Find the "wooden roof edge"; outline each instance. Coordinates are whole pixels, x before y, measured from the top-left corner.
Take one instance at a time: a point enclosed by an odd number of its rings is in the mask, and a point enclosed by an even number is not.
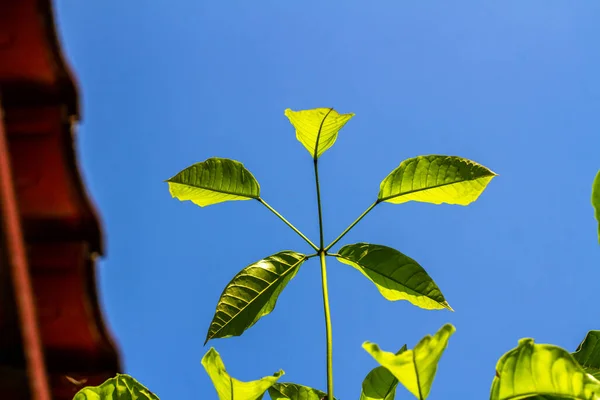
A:
[[[100,217],[92,197],[88,193],[78,162],[75,143],[77,125],[82,119],[82,113],[79,101],[79,95],[74,74],[63,53],[56,27],[54,9],[52,0],[37,0],[45,17],[45,24],[46,34],[57,68],[59,92],[64,98],[66,109],[65,133],[69,136],[64,144],[69,147],[66,152],[69,172],[78,194],[91,217],[89,237],[91,254],[88,263],[88,267],[93,273],[86,279],[87,291],[93,305],[92,313],[104,342],[113,349],[115,358],[111,360],[107,366],[110,369],[114,368],[118,371],[123,371],[117,345],[105,321],[105,317],[101,308],[98,293],[96,274],[97,257],[105,254],[105,248],[103,234],[101,227]]]
[[[84,183],[76,153],[75,142],[77,125],[82,119],[82,113],[79,101],[79,95],[74,74],[63,53],[56,27],[55,11],[51,0],[37,0],[45,17],[45,22],[46,35],[57,69],[59,91],[64,97],[64,103],[66,107],[68,126],[64,127],[68,133],[69,139],[68,148],[66,152],[69,169],[75,187],[91,218],[91,232],[88,232],[91,240],[91,251],[99,255],[105,255],[104,239],[101,227],[101,219],[93,200]]]
[[[69,132],[65,145],[69,147],[66,152],[67,156],[68,170],[77,193],[85,207],[89,218],[86,222],[84,228],[86,237],[90,240],[90,248],[91,252],[99,256],[105,255],[105,249],[104,236],[101,227],[100,216],[94,203],[93,198],[89,193],[83,179],[76,154],[75,141],[75,132],[76,126],[74,121],[67,121],[64,129]]]
[[[69,140],[65,140],[68,168],[75,188],[90,217],[86,222],[85,231],[91,242],[91,251],[99,255],[105,255],[105,248],[99,213],[86,187],[76,152],[76,135],[77,125],[82,119],[82,113],[79,101],[79,95],[75,76],[63,52],[56,26],[55,12],[52,0],[36,0],[44,18],[44,26],[47,40],[56,69],[59,95],[66,107],[66,117],[65,130]]]
[[[64,96],[64,104],[66,105],[69,118],[72,122],[80,121],[82,117],[79,102],[79,95],[75,76],[63,53],[56,27],[56,22],[55,13],[52,0],[38,0],[38,5],[43,16],[45,35],[56,66],[56,72],[58,76],[58,87],[60,95]]]

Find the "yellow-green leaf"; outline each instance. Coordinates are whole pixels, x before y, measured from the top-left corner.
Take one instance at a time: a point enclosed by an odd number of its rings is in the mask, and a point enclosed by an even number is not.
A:
[[[429,155],[412,158],[404,161],[381,182],[378,202],[387,202],[398,204],[410,201],[416,201],[437,204],[446,203],[450,204],[467,205],[476,200],[496,174],[487,168],[472,161],[460,157],[439,155]]]
[[[214,338],[222,338],[241,335],[244,331],[252,326],[262,317],[270,313],[274,309],[278,297],[288,283],[295,275],[302,264],[306,259],[305,255],[291,251],[282,251],[251,264],[238,273],[225,288],[219,300],[214,317],[210,325],[205,343]]]
[[[309,110],[293,111],[290,109],[286,109],[285,114],[296,130],[296,137],[304,146],[313,158],[317,158],[333,145],[337,138],[339,130],[355,115],[352,113],[344,114],[340,114],[332,108],[318,108]]]
[[[76,394],[73,400],[159,400],[158,397],[131,376],[124,374],[117,374],[114,378],[110,378],[100,385],[95,387],[84,387]]]
[[[376,344],[367,342],[363,343],[363,348],[382,366],[389,370],[403,386],[413,394],[418,400],[424,400],[428,397],[437,369],[438,363],[448,343],[450,336],[455,332],[455,328],[450,324],[445,324],[434,336],[428,335],[421,340],[412,350],[408,350],[399,354],[382,351]]]
[[[592,193],[592,204],[595,210],[595,217],[598,223],[598,239],[600,244],[600,170],[596,176],[593,184]]]
[[[445,308],[453,311],[437,285],[424,269],[413,259],[392,248],[386,246],[364,243],[357,243],[342,247],[339,252],[338,260],[355,268],[375,284],[380,293],[389,301],[406,300],[416,306],[426,309],[440,309]]]
[[[258,199],[260,195],[260,186],[252,174],[239,161],[221,158],[209,158],[203,162],[197,163],[183,170],[168,180],[169,190],[172,196],[182,201],[188,200],[201,207],[226,201]]]
[[[389,370],[382,366],[379,366],[370,371],[365,378],[362,384],[362,388],[360,400],[395,400],[396,389],[398,382],[397,378],[393,376]],[[407,350],[407,346],[405,344],[395,355],[399,355]]]
[[[587,332],[588,333],[573,355],[575,359],[584,369],[588,373],[594,376],[595,378],[600,380],[600,330],[595,330]]]
[[[210,377],[217,392],[219,400],[261,400],[264,394],[284,373],[282,370],[271,376],[264,377],[258,380],[247,382],[243,382],[231,377],[226,370],[223,362],[218,352],[212,347],[205,355],[202,360],[202,364]]]
[[[538,396],[546,396],[580,400],[600,400],[600,382],[582,368],[570,353],[557,346],[545,344],[534,344],[533,338],[520,339],[518,347],[508,352],[499,359],[496,368],[496,375],[492,384],[490,400],[515,400]]]

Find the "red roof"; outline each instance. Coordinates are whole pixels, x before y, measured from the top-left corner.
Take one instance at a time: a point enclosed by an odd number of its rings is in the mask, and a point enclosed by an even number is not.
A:
[[[71,74],[63,58],[56,34],[50,0],[0,0],[0,98],[1,104],[0,135],[3,130],[8,142],[9,155],[0,154],[0,161],[9,159],[14,192],[19,216],[13,221],[21,221],[24,238],[17,238],[26,250],[31,289],[15,288],[14,270],[10,260],[12,248],[6,238],[8,231],[2,232],[5,240],[0,239],[0,358],[0,392],[3,400],[29,399],[27,372],[24,320],[17,317],[24,312],[18,296],[25,296],[32,291],[37,317],[37,331],[42,343],[46,372],[54,399],[71,399],[79,387],[66,377],[87,380],[86,384],[99,384],[120,370],[118,353],[104,324],[98,301],[95,274],[95,259],[103,252],[99,220],[87,194],[79,173],[73,144],[75,124],[79,119],[77,90]],[[0,232],[11,217],[0,213]]]

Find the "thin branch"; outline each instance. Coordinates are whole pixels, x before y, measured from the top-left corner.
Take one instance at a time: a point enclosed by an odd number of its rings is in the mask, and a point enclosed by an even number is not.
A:
[[[333,246],[338,242],[359,222],[378,204],[379,204],[379,201],[376,201],[373,203],[349,226],[332,242],[325,248],[325,252],[326,252]]]
[[[309,244],[315,251],[319,251],[319,247],[318,247],[307,237],[299,230],[285,218],[272,207],[265,201],[261,198],[257,198],[257,200],[273,213],[292,229],[295,232]]]

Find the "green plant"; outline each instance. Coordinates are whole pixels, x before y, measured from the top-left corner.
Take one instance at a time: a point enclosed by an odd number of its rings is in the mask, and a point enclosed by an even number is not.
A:
[[[256,200],[272,212],[302,238],[315,252],[307,255],[292,251],[282,251],[251,264],[238,273],[224,289],[209,327],[205,343],[212,339],[238,336],[274,309],[278,297],[306,261],[318,257],[321,267],[327,346],[327,394],[319,390],[294,383],[278,383],[284,371],[250,382],[242,382],[230,377],[216,349],[210,348],[201,361],[214,385],[220,400],[260,400],[267,391],[273,400],[318,400],[333,397],[331,328],[327,284],[326,257],[331,257],[358,270],[371,281],[385,298],[391,301],[405,300],[423,309],[452,309],[439,288],[423,268],[414,260],[390,247],[365,243],[347,244],[336,252],[330,251],[359,221],[381,202],[399,203],[414,201],[467,205],[478,198],[495,174],[483,166],[462,158],[436,155],[416,157],[403,162],[382,181],[377,199],[346,229],[327,246],[324,242],[318,168],[318,159],[336,141],[338,132],[353,115],[322,108],[295,112],[287,109],[285,114],[296,129],[297,138],[311,154],[314,166],[320,234],[318,246],[261,198],[259,185],[251,173],[239,162],[220,158],[212,158],[185,169],[167,181],[173,197],[204,206],[232,200]],[[489,400],[556,400],[561,399],[600,400],[600,331],[590,331],[574,353],[552,345],[534,343],[533,339],[521,339],[517,347],[503,355],[498,362]],[[363,382],[360,400],[394,400],[398,382],[418,399],[423,400],[428,397],[440,359],[455,328],[447,323],[433,336],[426,336],[411,350],[405,345],[396,353],[382,351],[376,344],[365,342],[362,346],[380,365],[369,372]],[[128,375],[119,375],[96,387],[85,387],[75,396],[75,400],[158,399],[155,395]],[[592,201],[597,219],[600,225],[600,171],[593,184]]]
[[[240,335],[273,310],[278,297],[306,261],[314,257],[320,261],[327,348],[327,396],[332,399],[334,391],[332,364],[333,355],[328,291],[326,258],[330,256],[357,269],[376,285],[381,294],[390,301],[406,300],[423,309],[452,309],[433,280],[417,262],[396,250],[385,246],[365,243],[348,244],[335,253],[330,251],[347,233],[377,205],[384,202],[398,204],[410,201],[467,205],[476,200],[495,175],[492,171],[474,162],[459,157],[435,155],[421,156],[404,161],[382,181],[377,199],[329,245],[324,242],[318,158],[335,143],[339,131],[355,114],[340,114],[332,109],[321,108],[312,110],[294,111],[289,109],[284,112],[296,130],[296,137],[311,155],[314,169],[318,214],[319,238],[318,246],[272,207],[261,197],[259,184],[252,174],[238,161],[220,158],[211,158],[186,168],[168,180],[171,196],[183,201],[188,200],[200,206],[205,206],[231,200],[256,200],[272,212],[302,238],[315,251],[311,255],[286,250],[267,257],[249,265],[237,274],[225,288],[218,302],[215,314],[208,331],[205,343],[212,339]],[[399,355],[382,352],[374,345],[364,345],[378,362],[388,366],[391,373],[419,399],[426,399],[440,357],[454,328],[448,324],[433,338],[427,337],[413,350],[408,350]],[[290,387],[296,393],[308,391],[313,394],[304,396],[320,398],[321,392],[289,383],[280,384],[271,379],[270,395],[279,398],[290,398]],[[232,398],[220,389],[215,378],[211,375],[221,400]],[[248,396],[236,395],[241,400],[255,400],[254,393]],[[405,367],[392,368],[389,363],[396,365],[399,359],[403,360]],[[419,365],[420,356],[428,362],[423,366]],[[369,385],[376,386],[378,381],[370,378]],[[208,371],[210,361],[202,361]],[[403,370],[412,368],[413,372],[408,373]],[[437,347],[430,347],[435,342]]]

